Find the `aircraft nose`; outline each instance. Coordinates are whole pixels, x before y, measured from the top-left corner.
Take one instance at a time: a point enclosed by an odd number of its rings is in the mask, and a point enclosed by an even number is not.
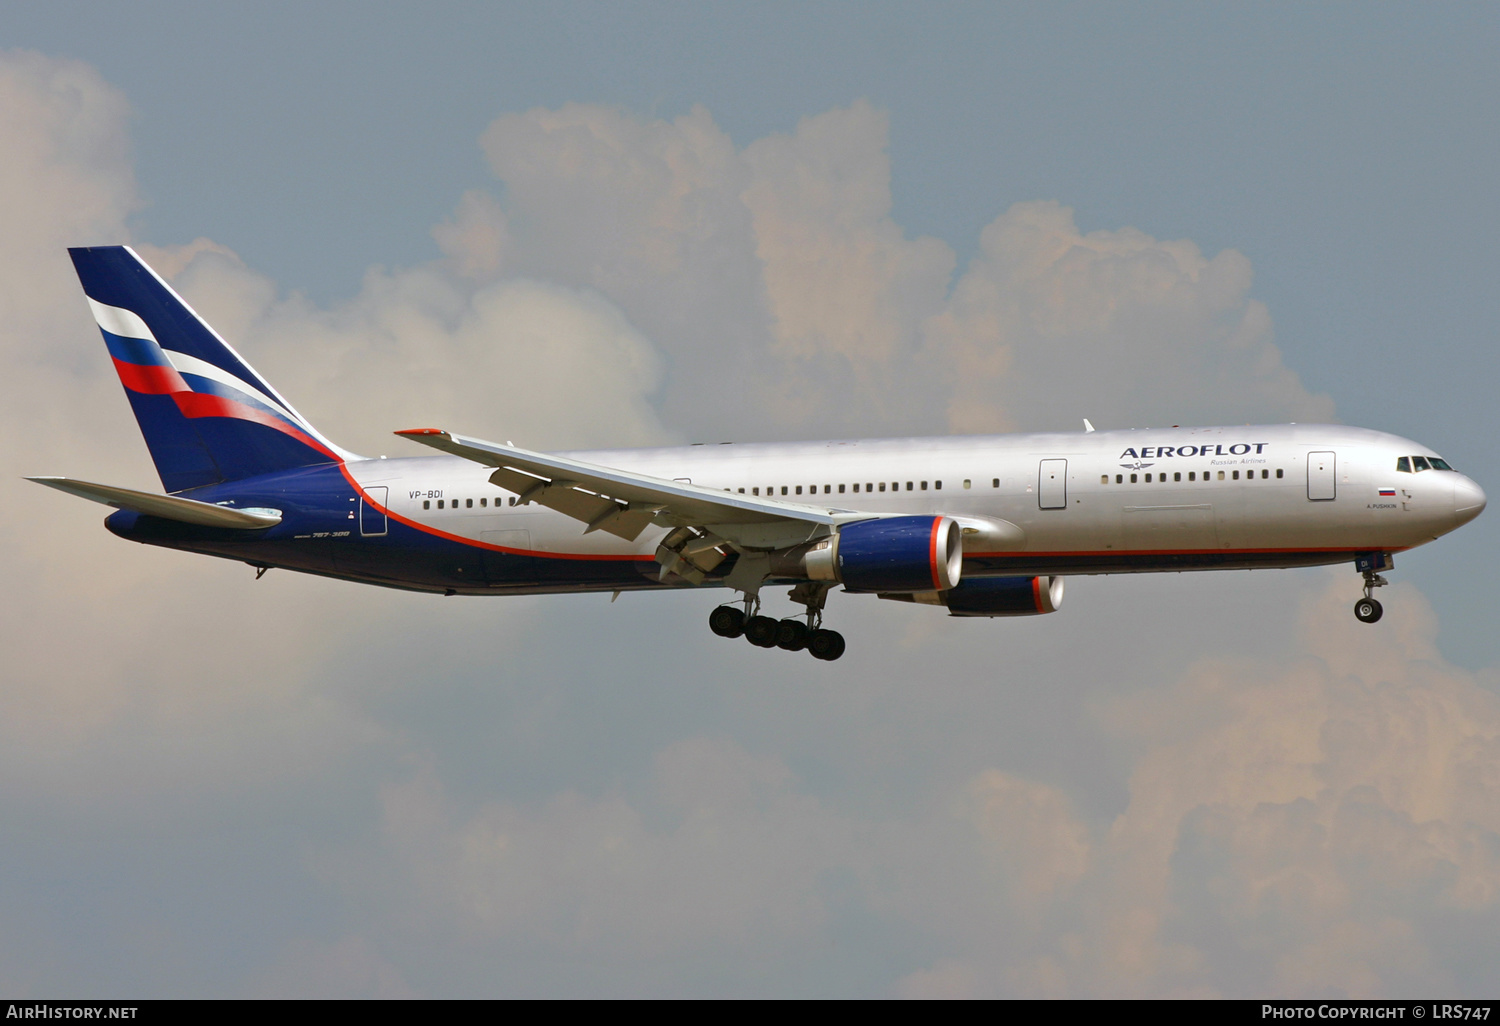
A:
[[[1473,481],[1465,476],[1460,476],[1455,483],[1454,498],[1454,512],[1458,525],[1466,523],[1478,516],[1486,507],[1487,499],[1482,489]]]

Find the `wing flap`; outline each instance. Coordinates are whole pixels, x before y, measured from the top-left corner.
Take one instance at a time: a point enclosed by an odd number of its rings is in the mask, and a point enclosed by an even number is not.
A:
[[[490,481],[498,487],[516,493],[519,502],[535,502],[581,521],[586,525],[584,534],[601,529],[627,541],[634,541],[651,522],[658,507],[640,507],[579,488],[577,482],[558,479],[551,480],[503,467],[491,474]]]
[[[631,541],[650,523],[675,527],[713,527],[734,542],[742,535],[766,536],[768,548],[789,527],[800,541],[809,535],[812,527],[868,518],[872,514],[761,499],[653,477],[452,434],[439,429],[411,429],[394,433],[429,446],[496,469],[490,480],[498,486],[517,493],[519,501],[533,501],[586,523],[588,530],[603,530]]]
[[[175,496],[157,494],[59,477],[29,477],[28,480],[115,508],[201,526],[247,530],[261,530],[276,526],[283,519],[278,511],[236,509]]]

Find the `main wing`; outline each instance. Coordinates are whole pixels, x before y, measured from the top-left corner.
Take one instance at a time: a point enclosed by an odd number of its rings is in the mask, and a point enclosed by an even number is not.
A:
[[[400,436],[496,469],[489,478],[494,485],[516,493],[518,503],[535,502],[584,523],[584,533],[600,530],[633,542],[649,524],[674,528],[656,554],[665,574],[671,572],[696,582],[726,556],[728,548],[744,553],[784,549],[830,533],[843,523],[874,518],[881,514],[808,504],[790,503],[730,493],[452,434],[437,428],[396,431]]]

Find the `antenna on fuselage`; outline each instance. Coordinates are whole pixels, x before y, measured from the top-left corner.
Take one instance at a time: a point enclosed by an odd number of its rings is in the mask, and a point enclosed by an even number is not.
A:
[[[1088,418],[1084,418],[1083,421],[1086,433],[1091,433],[1095,432],[1095,429]]]

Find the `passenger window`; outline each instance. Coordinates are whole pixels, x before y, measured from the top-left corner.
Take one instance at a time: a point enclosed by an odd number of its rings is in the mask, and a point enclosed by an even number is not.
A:
[[[998,478],[994,478],[992,482],[992,488],[998,488],[1000,483]]]
[[[508,506],[514,507],[517,503],[517,497],[513,496],[508,498]]]
[[[1225,472],[1221,470],[1217,474],[1217,479],[1221,481],[1225,480]]]
[[[423,509],[431,509],[431,504],[430,500],[423,500]]]
[[[1269,479],[1269,469],[1262,469],[1261,474],[1261,479]]]
[[[1189,482],[1193,482],[1196,480],[1196,476],[1195,472],[1189,472],[1188,477]]]
[[[825,483],[824,488],[824,494],[830,494],[832,491],[832,486]]]
[[[942,480],[938,480],[934,482],[934,490],[941,490],[942,486]]]
[[[1123,474],[1115,474],[1115,483],[1119,484],[1123,483]]]
[[[866,482],[865,489],[866,493],[874,491],[874,487],[873,483]]]
[[[853,492],[857,494],[860,492],[860,485],[856,481],[852,487]]]
[[[795,486],[795,495],[801,495],[803,490],[801,486]]]
[[[1108,475],[1101,475],[1101,485],[1108,485]]]
[[[920,481],[920,490],[928,490],[928,481]]]
[[[1279,468],[1276,471],[1276,477],[1279,479],[1283,478],[1284,474],[1283,469]]]
[[[752,495],[759,496],[760,490],[758,486],[752,487],[751,491]]]
[[[1239,480],[1240,476],[1240,471],[1236,470],[1232,472],[1232,480]]]
[[[438,502],[438,507],[436,508],[441,509],[445,508],[444,504],[444,500],[439,499]]]
[[[1408,457],[1400,457],[1397,461],[1396,469],[1398,472],[1409,473],[1411,472],[1411,465]]]
[[[846,488],[845,484],[841,483],[838,487],[838,494],[845,494],[845,490]]]
[[[1148,472],[1144,477],[1145,483],[1152,483],[1152,475]]]
[[[465,504],[466,508],[473,508],[473,500],[474,499],[470,498],[465,500]]]
[[[1426,458],[1419,456],[1414,456],[1412,459],[1414,470],[1418,472],[1428,470],[1431,468]]]
[[[886,483],[882,481],[879,485],[879,491],[882,493],[886,491]]]
[[[479,501],[481,507],[487,507],[487,497],[481,497]]]
[[[1180,472],[1175,472],[1173,478],[1174,482],[1181,482],[1182,476]]]
[[[963,484],[963,488],[967,490],[971,488],[971,479],[964,479]]]
[[[788,490],[787,486],[781,486],[780,493],[784,496],[788,494]]]
[[[1138,475],[1133,472],[1130,476],[1130,483],[1138,483]]]

